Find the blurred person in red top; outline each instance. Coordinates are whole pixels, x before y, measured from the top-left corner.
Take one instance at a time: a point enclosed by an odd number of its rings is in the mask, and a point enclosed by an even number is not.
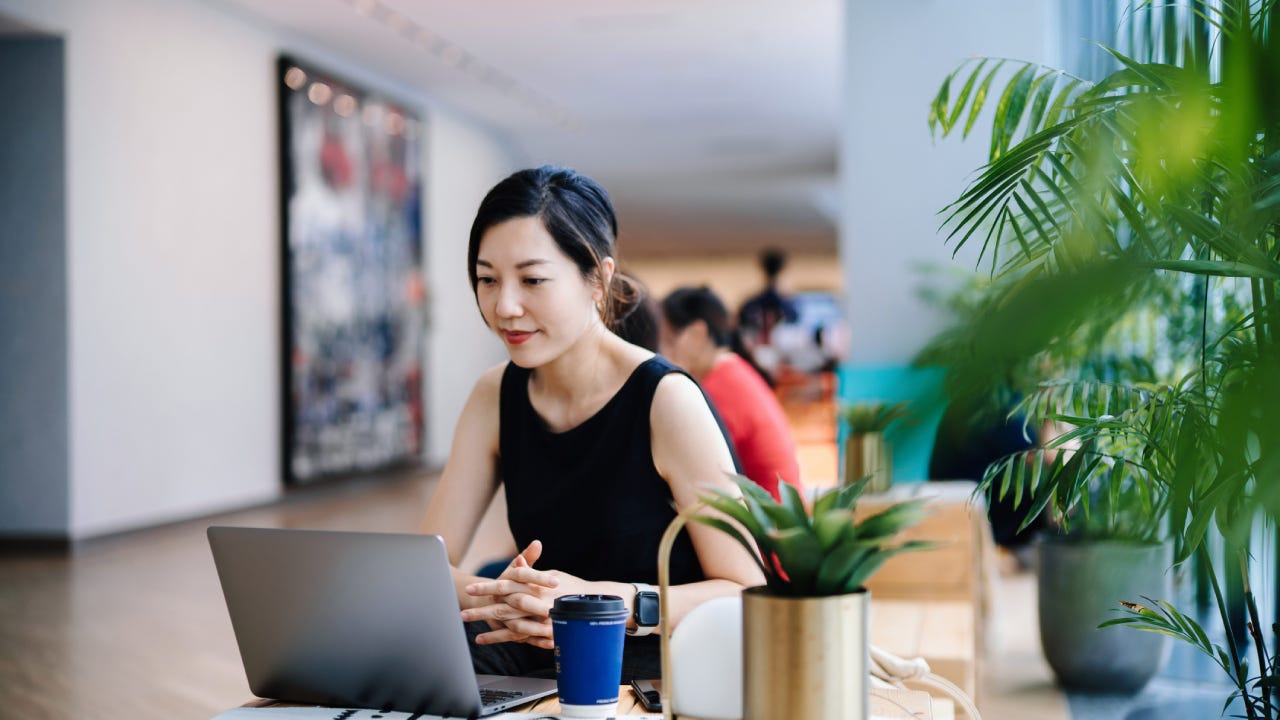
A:
[[[722,417],[740,457],[744,474],[779,499],[779,479],[802,489],[795,444],[784,413],[774,394],[762,375],[735,347],[736,343],[728,312],[719,298],[707,286],[678,288],[662,300],[660,344],[663,355],[686,370],[700,383]]]

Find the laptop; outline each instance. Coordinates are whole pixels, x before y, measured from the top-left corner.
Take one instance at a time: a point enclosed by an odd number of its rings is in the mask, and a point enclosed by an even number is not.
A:
[[[475,675],[443,541],[440,536],[210,526],[208,537],[251,692],[262,698],[346,708],[356,707],[471,718],[493,714],[556,692],[555,680]]]

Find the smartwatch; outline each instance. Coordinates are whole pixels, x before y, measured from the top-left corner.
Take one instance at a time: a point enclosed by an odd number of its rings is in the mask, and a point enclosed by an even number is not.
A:
[[[643,583],[633,583],[636,591],[632,615],[635,621],[636,629],[626,629],[627,634],[633,636],[643,636],[651,634],[659,624],[660,618],[658,592],[652,587]]]

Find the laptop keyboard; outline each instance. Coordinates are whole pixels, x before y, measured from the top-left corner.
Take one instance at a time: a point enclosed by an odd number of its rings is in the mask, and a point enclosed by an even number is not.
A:
[[[483,705],[490,705],[522,697],[526,694],[520,691],[500,690],[483,688],[479,690],[481,699]]]

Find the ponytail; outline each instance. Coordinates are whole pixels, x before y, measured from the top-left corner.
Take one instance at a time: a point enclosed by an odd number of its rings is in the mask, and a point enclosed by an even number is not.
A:
[[[611,313],[612,323],[606,318],[606,326],[618,336],[631,343],[654,352],[658,352],[659,338],[659,310],[657,304],[643,283],[633,277],[620,272],[615,274],[607,298],[606,314]]]
[[[647,291],[638,280],[622,272],[616,271],[605,291],[602,313],[602,318],[606,327],[617,333],[619,329],[637,309],[648,295]]]

